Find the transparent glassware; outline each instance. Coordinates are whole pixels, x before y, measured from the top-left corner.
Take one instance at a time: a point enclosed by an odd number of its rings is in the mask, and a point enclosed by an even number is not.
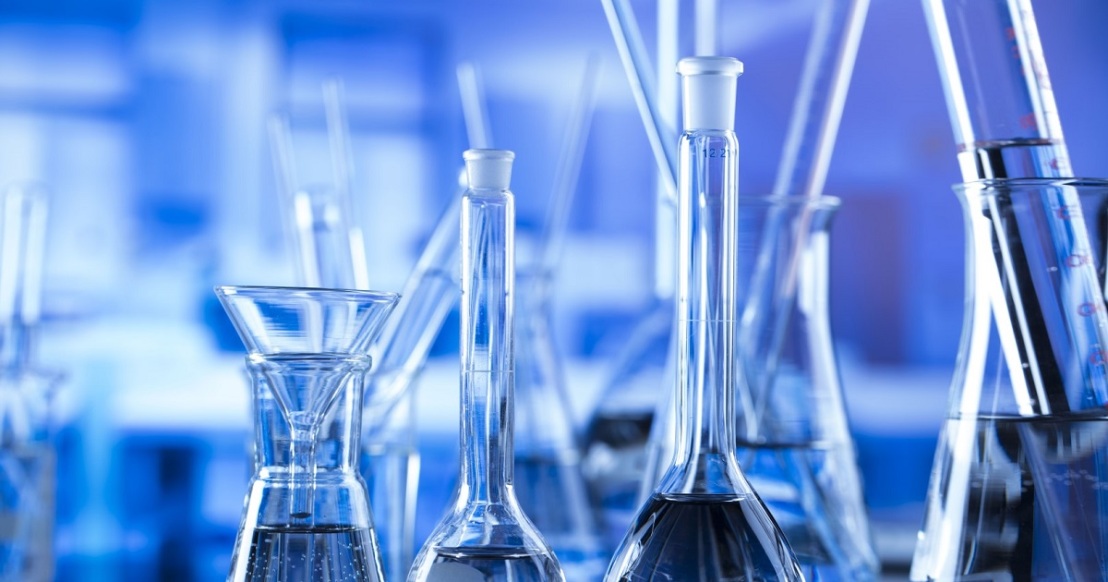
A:
[[[677,436],[674,458],[612,558],[605,581],[680,580],[684,581],[803,580],[803,575],[781,530],[744,475],[735,456],[734,387],[743,380],[738,340],[738,141],[733,130],[736,81],[743,63],[728,57],[696,57],[682,60],[677,69],[683,77],[685,131],[680,139],[678,219],[677,356],[675,393]]]
[[[376,367],[368,379],[363,412],[362,473],[368,484],[374,505],[383,560],[389,579],[405,578],[415,553],[415,524],[421,459],[416,443],[416,382],[443,323],[457,299],[459,291],[457,267],[460,257],[459,238],[460,194],[448,207],[440,218],[402,290],[400,300],[371,351]]]
[[[551,549],[520,507],[514,488],[513,415],[514,367],[514,195],[508,190],[514,153],[503,150],[466,150],[465,157],[469,186],[462,199],[461,230],[462,263],[461,348],[461,465],[458,485],[449,507],[417,555],[407,578],[411,582],[481,581],[516,582],[565,581],[564,575]]]
[[[0,523],[5,524],[0,535],[0,581],[47,582],[54,579],[54,532],[56,489],[56,453],[51,412],[54,395],[63,378],[61,374],[37,369],[12,370],[0,368]]]
[[[672,351],[673,305],[672,299],[657,298],[630,334],[602,388],[597,407],[588,420],[584,433],[582,470],[588,484],[591,502],[601,522],[605,545],[611,549],[619,542],[637,511],[637,496],[647,464],[647,444],[654,425],[654,411],[665,386],[666,364]]]
[[[515,490],[521,506],[556,554],[568,580],[586,582],[599,580],[603,576],[608,560],[599,531],[599,525],[589,499],[580,464],[581,457],[568,395],[564,365],[552,333],[549,297],[551,275],[544,271],[524,270],[518,275],[516,284],[515,399],[516,424],[519,428],[515,433]]]
[[[311,288],[263,287],[219,287],[216,292],[247,349],[247,367],[253,380],[255,429],[255,472],[251,480],[228,578],[229,582],[334,580],[356,582],[384,580],[365,482],[357,472],[363,379],[370,366],[369,345],[398,299],[396,294]]]
[[[829,228],[841,202],[835,197],[742,197],[739,203],[739,286],[740,304],[763,310],[762,317],[743,319],[742,326],[756,322],[766,328],[777,322],[787,322],[785,330],[762,329],[745,332],[741,335],[758,339],[743,348],[743,370],[748,381],[737,384],[736,405],[737,458],[745,475],[784,532],[807,579],[864,581],[875,579],[880,566],[873,546],[853,439],[850,433],[828,314]],[[647,500],[673,455],[673,399],[666,399],[656,412],[658,430],[652,433],[648,469],[640,499]],[[792,269],[788,263],[797,244],[804,245],[796,267],[797,287],[787,303],[774,300]],[[742,292],[755,281],[770,288],[760,293]],[[749,306],[753,297],[770,298],[766,305]],[[767,241],[774,252],[763,256]],[[805,229],[805,237],[797,237],[798,229]],[[766,312],[778,308],[788,313]]]
[[[35,350],[39,329],[42,278],[49,199],[47,188],[37,183],[16,183],[5,188],[0,199],[0,525],[0,580],[18,580],[22,582],[45,582],[54,579],[54,537],[56,474],[56,453],[51,414],[55,394],[63,378],[62,374],[43,368],[37,361]]]
[[[949,415],[939,438],[922,525],[910,573],[911,580],[1030,580],[1079,581],[1108,579],[1108,350],[1108,312],[1097,274],[1103,277],[1108,230],[1108,181],[1075,179],[1013,179],[970,182],[955,187],[963,206],[966,232],[966,309],[962,339],[950,392]],[[1088,234],[1089,246],[1061,255],[1053,239],[1059,224]],[[1020,300],[1033,290],[1038,303]]]

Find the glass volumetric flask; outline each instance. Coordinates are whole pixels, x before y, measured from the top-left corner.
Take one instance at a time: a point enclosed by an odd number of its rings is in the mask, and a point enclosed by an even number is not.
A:
[[[674,458],[612,559],[605,580],[635,582],[655,580],[707,581],[798,581],[804,578],[786,539],[744,475],[735,456],[734,386],[743,380],[737,342],[739,306],[737,293],[739,217],[738,198],[738,142],[733,131],[736,80],[743,68],[738,60],[722,57],[696,57],[680,61],[678,71],[683,77],[685,131],[680,139],[678,217],[677,355],[675,392],[677,436]]]
[[[367,348],[398,299],[395,294],[310,288],[255,287],[219,287],[216,292],[247,349],[247,366],[253,382],[255,415],[255,471],[250,484],[228,578],[229,582],[290,582],[326,580],[357,582],[384,580],[365,483],[357,472],[363,379],[370,366]]]
[[[967,303],[961,346],[950,393],[949,416],[939,438],[927,500],[925,516],[912,564],[911,580],[1028,580],[1079,581],[1108,579],[1108,318],[1099,279],[1104,273],[1108,210],[1108,181],[1071,179],[1015,179],[971,182],[956,186],[965,214],[967,261]],[[1060,226],[1081,235],[1089,244],[1061,254],[1054,238]],[[1037,298],[1036,304],[1020,299],[1029,295]]]
[[[740,293],[740,303],[748,308],[750,297],[780,298],[785,295],[777,291],[795,277],[795,291],[788,302],[770,301],[760,309],[781,309],[789,312],[742,320],[744,327],[756,321],[766,325],[785,323],[785,329],[743,330],[744,337],[758,338],[749,346],[743,345],[745,381],[737,384],[736,407],[737,456],[743,472],[782,529],[808,579],[856,581],[874,580],[879,569],[864,503],[855,447],[849,430],[828,315],[828,279],[829,227],[840,203],[835,197],[743,197],[739,204],[739,285],[743,290],[754,282],[769,287],[760,293]],[[670,399],[657,412],[659,430],[654,431],[649,449],[650,469],[644,482],[643,499],[650,495],[673,455],[673,407]],[[753,343],[775,344],[773,349],[755,347]]]
[[[556,554],[568,580],[586,582],[599,580],[604,574],[607,558],[581,470],[579,449],[572,417],[562,359],[555,345],[551,327],[549,297],[550,274],[543,272],[525,271],[518,277],[516,286],[515,399],[516,422],[520,429],[515,434],[515,489],[521,506]]]
[[[470,150],[464,152],[469,186],[463,196],[461,217],[462,279],[461,306],[461,379],[460,472],[458,486],[446,514],[433,530],[414,561],[408,577],[409,582],[538,582],[566,580],[552,551],[520,507],[514,488],[513,441],[514,350],[514,195],[508,190],[514,153],[504,150]]]

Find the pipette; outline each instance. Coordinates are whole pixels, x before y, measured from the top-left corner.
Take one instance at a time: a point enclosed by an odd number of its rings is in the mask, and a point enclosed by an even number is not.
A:
[[[401,293],[401,299],[376,344],[377,371],[370,376],[370,385],[366,392],[366,407],[372,413],[386,413],[407,389],[424,364],[444,321],[457,299],[459,284],[455,272],[460,259],[459,239],[461,198],[460,193],[466,188],[460,180],[459,195],[454,196],[433,231]],[[457,67],[457,76],[465,123],[471,149],[488,149],[491,136],[481,81],[475,64],[464,62]]]
[[[333,78],[326,81],[323,86],[323,97],[331,155],[333,180],[335,188],[338,193],[337,207],[346,218],[345,232],[352,271],[354,289],[369,290],[369,278],[364,236],[362,229],[353,219],[354,213],[353,198],[355,190],[353,150],[341,78]]]
[[[486,102],[483,91],[483,85],[477,65],[465,60],[456,67],[456,72],[469,146],[470,148],[485,149],[490,148],[493,141],[487,113]]]
[[[642,120],[662,179],[671,197],[676,198],[677,155],[675,150],[676,140],[674,129],[664,126],[664,117],[657,103],[656,84],[638,26],[628,0],[602,0],[606,16]]]
[[[591,55],[587,62],[577,99],[569,118],[561,152],[557,160],[546,224],[543,231],[538,256],[540,273],[553,273],[561,257],[572,204],[576,191],[592,116],[595,109],[596,86],[600,67],[599,57]]]
[[[0,202],[0,287],[0,367],[9,372],[22,373],[32,364],[33,337],[40,316],[41,281],[45,247],[47,200],[43,188],[32,184],[16,184],[6,189]]]

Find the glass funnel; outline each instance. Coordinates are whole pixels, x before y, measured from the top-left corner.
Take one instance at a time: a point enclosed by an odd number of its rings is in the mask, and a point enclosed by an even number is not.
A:
[[[862,581],[875,579],[879,566],[870,534],[853,440],[849,430],[828,313],[828,259],[831,221],[841,202],[835,197],[742,197],[739,203],[739,296],[746,309],[781,310],[743,319],[744,328],[757,321],[765,329],[742,329],[743,336],[757,339],[743,346],[745,382],[737,384],[736,407],[737,458],[744,473],[783,530],[808,579]],[[647,478],[641,496],[648,498],[673,456],[673,399],[667,399],[658,409],[658,430],[652,432]],[[778,291],[795,267],[796,289],[785,303]],[[797,244],[803,245],[797,265],[789,265]],[[754,282],[768,287],[760,293],[744,292]],[[754,296],[770,300],[760,307],[749,304]],[[782,321],[787,326],[779,331],[769,327]]]
[[[365,483],[357,472],[363,382],[370,365],[367,348],[398,299],[395,294],[321,289],[269,287],[219,287],[216,292],[247,349],[247,367],[253,380],[255,425],[255,465],[228,579],[233,582],[334,580],[355,582],[383,580]]]
[[[739,307],[736,286],[738,279],[738,142],[733,129],[736,81],[743,69],[742,62],[727,57],[696,57],[680,61],[678,71],[684,78],[684,132],[679,142],[680,156],[678,249],[676,402],[676,454],[611,560],[605,581],[645,582],[652,580],[711,581],[798,581],[804,578],[786,539],[744,475],[735,456],[734,386],[744,380],[737,340]]]
[[[514,153],[503,150],[467,150],[464,155],[470,187],[462,197],[461,234],[462,259],[461,348],[461,462],[459,483],[447,512],[431,533],[416,558],[407,578],[411,582],[541,582],[566,580],[553,553],[521,508],[514,489],[513,437],[514,413],[514,290],[515,280],[514,195],[508,190]]]
[[[925,514],[910,573],[912,580],[1030,580],[1079,581],[1108,579],[1108,314],[1098,276],[1103,277],[1108,236],[1108,181],[1069,179],[1015,179],[972,182],[955,186],[964,210],[967,256],[966,309],[961,346],[950,391],[949,414],[936,451]],[[1060,223],[1088,233],[1089,245],[1061,255],[1052,239]],[[1034,292],[1035,304],[1020,299]]]
[[[515,490],[524,512],[541,532],[558,558],[568,580],[583,582],[599,580],[603,575],[607,562],[596,516],[589,502],[587,488],[581,471],[580,456],[570,404],[563,361],[556,347],[551,324],[549,289],[552,281],[549,272],[525,270],[517,278],[515,407],[518,430],[515,434]]]

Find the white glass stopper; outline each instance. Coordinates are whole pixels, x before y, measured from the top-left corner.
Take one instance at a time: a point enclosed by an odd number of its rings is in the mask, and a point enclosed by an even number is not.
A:
[[[470,189],[488,189],[505,190],[509,189],[513,161],[515,156],[514,152],[508,150],[488,149],[468,149],[463,154]]]
[[[737,77],[743,73],[743,62],[731,57],[700,56],[682,59],[677,66],[677,71],[683,78],[684,113],[683,118],[685,131],[696,130],[734,130],[734,124]]]

